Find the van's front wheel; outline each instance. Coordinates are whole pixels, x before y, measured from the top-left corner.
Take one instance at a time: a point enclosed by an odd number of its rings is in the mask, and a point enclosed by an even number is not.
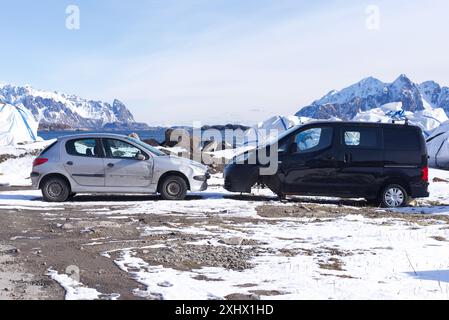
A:
[[[188,188],[186,181],[182,177],[176,176],[170,176],[165,178],[160,187],[160,192],[162,199],[171,201],[176,200],[184,200],[187,194]]]
[[[381,203],[382,207],[387,208],[395,208],[404,207],[408,205],[409,201],[409,197],[406,190],[400,185],[392,184],[384,188],[381,195]]]

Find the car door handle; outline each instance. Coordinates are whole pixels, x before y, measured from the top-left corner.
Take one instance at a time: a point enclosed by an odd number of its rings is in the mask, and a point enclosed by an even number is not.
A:
[[[114,167],[114,164],[112,163],[110,163],[106,165],[110,168]]]
[[[71,161],[70,161],[66,163],[68,166],[72,166],[75,164]]]

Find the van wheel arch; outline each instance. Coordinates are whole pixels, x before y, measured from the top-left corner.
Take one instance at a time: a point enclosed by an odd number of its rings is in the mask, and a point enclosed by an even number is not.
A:
[[[191,189],[190,183],[188,179],[183,173],[176,171],[171,171],[164,173],[159,179],[157,188],[157,192],[160,193],[162,185],[165,179],[171,176],[177,176],[181,178],[186,182],[188,190],[190,191]]]
[[[411,192],[410,186],[406,179],[405,179],[398,177],[392,177],[385,181],[385,183],[383,183],[381,187],[378,191],[378,199],[381,197],[382,193],[382,192],[387,186],[392,185],[398,185],[405,189],[405,190],[410,196]]]

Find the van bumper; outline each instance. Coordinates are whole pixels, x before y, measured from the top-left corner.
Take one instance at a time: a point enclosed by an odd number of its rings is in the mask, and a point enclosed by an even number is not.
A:
[[[411,185],[410,187],[411,195],[409,195],[413,198],[426,198],[430,196],[429,187],[429,183],[418,183],[420,184]]]
[[[250,193],[253,186],[257,181],[259,174],[259,167],[254,165],[236,164],[231,164],[226,166],[224,172],[225,184],[224,186],[227,191],[231,192],[246,193]]]

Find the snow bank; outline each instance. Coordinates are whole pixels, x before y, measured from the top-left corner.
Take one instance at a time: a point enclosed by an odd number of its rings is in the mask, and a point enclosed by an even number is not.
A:
[[[58,283],[66,292],[65,299],[68,300],[116,300],[121,296],[117,294],[108,295],[104,295],[95,289],[86,287],[81,283],[65,274],[59,274],[57,271],[50,269],[47,274],[49,276]]]

